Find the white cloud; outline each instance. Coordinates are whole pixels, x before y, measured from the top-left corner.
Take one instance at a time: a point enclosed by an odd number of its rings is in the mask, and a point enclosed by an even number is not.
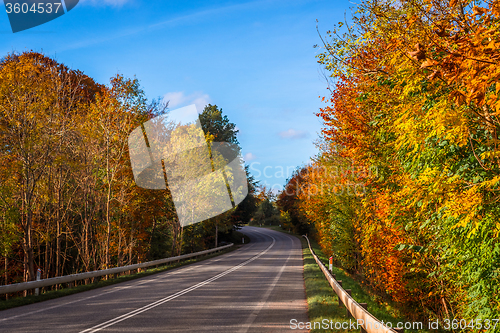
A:
[[[247,152],[244,156],[245,163],[246,162],[248,162],[253,160],[256,159],[256,156],[250,152],[248,154]]]
[[[308,137],[308,133],[305,131],[290,129],[286,130],[288,131],[283,131],[278,133],[278,134],[281,138],[290,139],[300,139]]]
[[[169,108],[172,109],[177,108],[181,106],[186,106],[191,104],[195,104],[198,112],[201,113],[206,105],[210,103],[211,99],[209,95],[201,92],[195,92],[191,94],[187,95],[183,92],[169,92],[164,95],[162,99],[166,102],[169,101]]]
[[[163,99],[166,103],[168,100],[169,104],[169,108],[173,108],[180,105],[184,102],[185,98],[185,96],[183,92],[170,92],[172,93],[168,93],[163,96]]]

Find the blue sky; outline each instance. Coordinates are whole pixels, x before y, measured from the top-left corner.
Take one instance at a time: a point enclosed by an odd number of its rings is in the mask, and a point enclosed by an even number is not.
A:
[[[320,51],[312,46],[320,43],[316,28],[316,18],[323,33],[336,23],[343,20],[345,12],[349,13],[352,4],[347,1],[314,0],[211,1],[80,0],[78,6],[61,17],[38,27],[12,34],[6,13],[0,14],[0,54],[33,50],[54,58],[72,68],[81,70],[102,84],[117,73],[138,78],[148,98],[166,97],[172,109],[194,103],[199,107],[208,103],[217,104],[240,130],[239,139],[247,164],[251,165],[252,173],[264,184],[278,188],[282,186],[294,168],[308,162],[317,151],[313,142],[317,138],[322,124],[314,114],[322,105],[319,96],[327,95],[327,85],[315,56]]]

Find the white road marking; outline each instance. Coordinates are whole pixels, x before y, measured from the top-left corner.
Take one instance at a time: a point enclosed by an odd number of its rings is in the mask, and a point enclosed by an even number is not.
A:
[[[95,295],[83,298],[68,302],[37,310],[5,318],[0,319],[0,322],[13,319],[20,317],[26,316],[45,311],[60,307],[94,298],[115,292],[131,288],[148,282],[152,282],[161,278],[162,277],[158,277],[154,279],[149,279],[125,286],[119,286],[115,287],[108,291]],[[188,271],[194,269],[194,267],[186,269],[172,272],[168,275],[174,275]]]
[[[270,236],[274,241],[264,250],[259,254],[249,259],[244,262],[225,271],[211,278],[194,285],[157,301],[117,317],[95,326],[85,330],[84,330],[79,333],[87,333],[96,332],[142,313],[172,300],[199,288],[212,282],[236,270],[257,259],[263,255],[271,249],[274,245],[276,241],[275,237]]]
[[[4,318],[0,318],[0,322],[27,316],[49,310],[65,306],[79,302],[84,301],[105,295],[109,294],[114,292],[123,290],[142,285],[142,284],[159,280],[160,279],[167,278],[171,276],[189,271],[202,266],[208,265],[221,260],[226,259],[239,253],[235,251],[230,254],[231,255],[224,256],[218,259],[203,261],[193,264],[194,266],[187,268],[181,267],[177,270],[160,273],[158,277],[151,279],[143,280],[124,286],[117,286],[108,291],[95,295],[83,298],[81,298],[68,302],[63,303],[48,307],[46,307],[36,310]],[[253,244],[246,249],[253,247],[256,244]]]
[[[286,267],[289,260],[291,256],[291,251],[288,256],[288,257],[275,278],[263,297],[254,310],[248,318],[246,322],[243,326],[239,331],[241,333],[246,333],[249,329],[255,320],[259,313],[267,302],[268,299],[271,293],[274,289],[282,274]],[[293,239],[286,235],[285,236],[289,238],[293,246]]]

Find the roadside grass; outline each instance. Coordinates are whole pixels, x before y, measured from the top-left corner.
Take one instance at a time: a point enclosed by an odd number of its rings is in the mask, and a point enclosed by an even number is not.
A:
[[[312,333],[319,332],[359,332],[359,329],[341,329],[342,322],[345,326],[351,322],[355,323],[355,318],[347,318],[347,310],[343,304],[339,306],[338,297],[329,284],[310,251],[306,240],[302,237],[295,234],[301,240],[303,252],[304,280],[306,291],[308,306],[308,314]],[[384,301],[378,296],[370,292],[369,288],[358,282],[342,269],[337,267],[333,267],[333,272],[336,276],[336,280],[341,280],[344,289],[351,289],[353,298],[359,303],[367,303],[368,311],[379,320],[385,322],[391,322],[395,328],[398,322],[404,323],[407,322],[401,314],[397,307],[389,302]],[[328,259],[322,252],[320,247],[315,241],[310,239],[311,247],[322,262],[328,266]],[[294,234],[282,229],[278,226],[262,226],[265,228],[290,234]],[[430,333],[431,330],[418,329],[405,329],[405,332],[424,333]],[[436,330],[432,330],[433,333],[439,332]]]
[[[232,238],[232,242],[235,244],[240,244],[242,243],[242,239],[244,239],[244,244],[246,244],[250,242],[250,240],[249,236],[238,231],[233,231]]]
[[[308,307],[308,316],[312,326],[310,332],[359,332],[359,330],[350,330],[341,328],[342,323],[349,323],[345,307],[338,305],[338,298],[326,279],[322,271],[321,271],[308,248],[306,240],[300,236],[303,252],[304,280],[306,291]],[[322,324],[326,322],[326,330]],[[318,254],[317,249],[313,247],[314,251]],[[338,329],[334,328],[336,324]]]
[[[24,297],[21,296],[7,300],[0,300],[0,311],[12,308],[40,302],[82,292],[107,286],[132,280],[144,277],[187,265],[202,261],[227,253],[231,252],[242,246],[234,242],[235,245],[219,252],[200,257],[167,264],[152,268],[128,275],[123,275],[106,280],[101,279],[98,281],[93,283],[78,285],[74,287],[67,287],[62,289],[56,290],[45,291],[41,289],[39,296],[31,295]],[[241,238],[245,236],[245,244],[249,243],[249,238],[238,231],[234,231],[233,239],[239,239],[239,243],[241,243]]]
[[[324,319],[332,319],[327,315],[336,315],[340,309],[341,317],[332,318],[333,321],[342,319],[346,320],[347,311],[344,305],[338,306],[338,298],[332,289],[308,248],[307,241],[301,236],[304,259],[304,275],[306,283],[306,292],[308,296],[309,312],[310,321],[320,321]],[[352,297],[359,303],[367,303],[368,310],[375,318],[386,323],[391,322],[393,327],[397,327],[398,322],[403,324],[411,322],[404,318],[396,306],[390,302],[384,301],[378,296],[371,292],[368,287],[355,280],[347,273],[342,269],[334,266],[332,270],[335,275],[337,280],[341,280],[343,289],[351,289]],[[319,246],[314,240],[310,240],[312,248],[320,260],[328,267],[328,258],[324,255]],[[424,333],[430,333],[432,331],[422,329],[426,327],[423,323],[422,328],[414,326],[415,329],[405,329],[405,332]],[[321,299],[322,295],[333,295],[324,302],[325,306],[318,306],[318,299]],[[311,291],[307,290],[307,277],[312,276]],[[325,332],[325,330],[313,330],[310,332]],[[347,332],[359,332],[359,330],[352,330]],[[344,332],[339,330],[335,330],[331,332]],[[439,331],[431,330],[435,333]]]

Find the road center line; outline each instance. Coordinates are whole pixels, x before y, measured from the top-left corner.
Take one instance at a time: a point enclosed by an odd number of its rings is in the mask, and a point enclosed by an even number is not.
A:
[[[292,253],[290,251],[288,257],[275,278],[272,283],[267,290],[265,294],[254,310],[248,318],[246,322],[239,332],[242,333],[246,333],[249,329],[255,320],[259,313],[267,302],[268,299],[275,287],[287,265]],[[293,247],[293,240],[289,236],[285,235],[288,239],[289,238]]]
[[[197,289],[214,281],[240,268],[257,259],[269,251],[273,247],[276,242],[276,238],[269,236],[274,240],[267,248],[257,255],[236,266],[233,267],[208,279],[171,295],[159,300],[137,309],[95,326],[82,331],[79,333],[87,333],[96,332],[142,313],[152,309],[156,307]]]
[[[75,300],[47,307],[32,311],[19,314],[4,318],[0,318],[0,322],[14,319],[27,316],[46,311],[91,299],[112,293],[118,291],[120,291],[141,285],[147,283],[170,277],[170,276],[190,271],[201,266],[204,266],[233,256],[239,254],[238,250],[231,252],[230,254],[216,259],[212,258],[195,263],[190,264],[194,266],[188,267],[179,267],[172,271],[160,272],[157,276],[150,279],[145,280],[141,277],[140,281],[133,282],[127,285],[121,285],[122,283],[118,285],[107,291],[95,295],[82,298],[79,298]],[[251,244],[247,249],[251,248],[255,244]]]

